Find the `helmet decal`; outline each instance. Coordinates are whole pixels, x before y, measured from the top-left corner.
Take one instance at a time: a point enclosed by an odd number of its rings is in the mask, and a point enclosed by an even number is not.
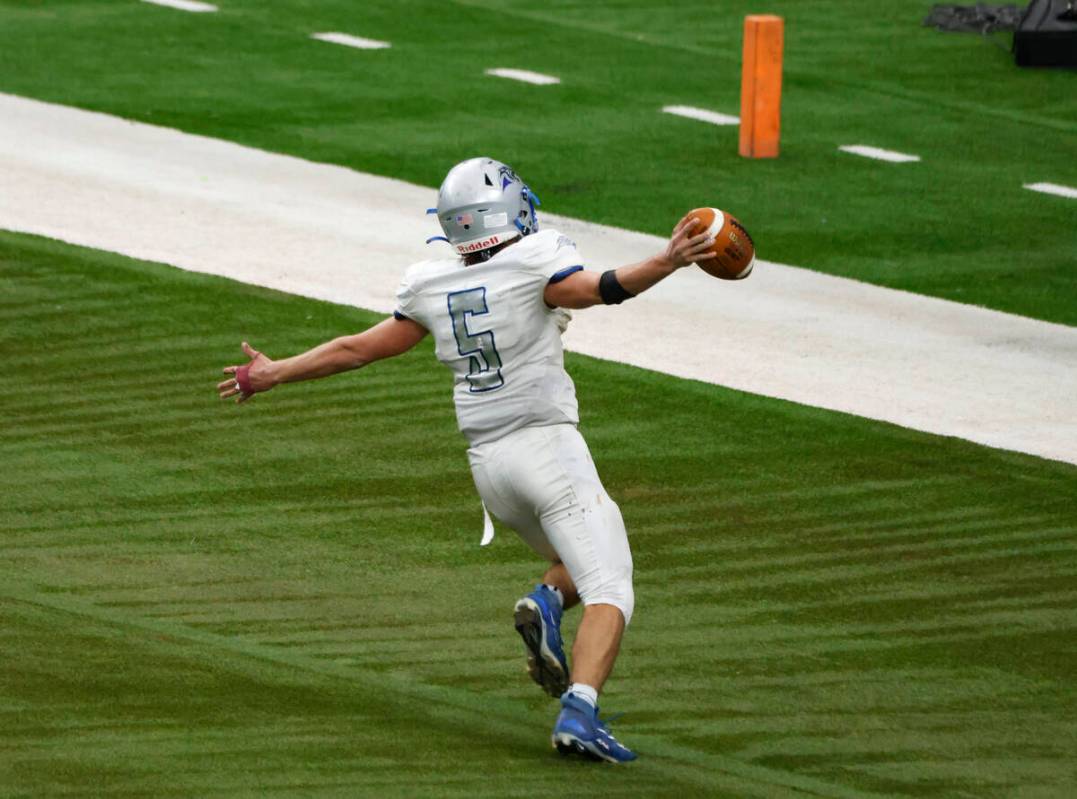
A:
[[[510,184],[517,182],[522,182],[508,165],[501,165],[499,169],[499,175],[502,184],[501,186],[502,190],[506,189]]]

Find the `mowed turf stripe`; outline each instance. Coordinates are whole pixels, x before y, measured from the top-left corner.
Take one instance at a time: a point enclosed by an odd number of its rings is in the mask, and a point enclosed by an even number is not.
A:
[[[520,723],[519,709],[490,698],[404,680],[385,674],[369,674],[351,665],[344,667],[323,659],[304,657],[287,648],[269,648],[149,617],[135,617],[59,595],[44,595],[33,588],[13,582],[0,587],[0,594],[12,600],[90,619],[99,624],[96,634],[123,639],[133,636],[143,645],[214,662],[215,666],[258,677],[279,676],[282,665],[348,685],[348,690],[392,695],[396,708],[407,709],[410,704],[424,717],[444,725],[446,736],[464,728],[471,739],[514,741],[517,746],[531,748],[535,738],[532,730]],[[861,797],[874,795],[806,777],[745,764],[738,761],[670,745],[653,736],[647,736],[647,746],[654,755],[639,770],[651,770],[675,780],[735,796],[781,796],[808,795],[838,797]],[[196,644],[202,651],[192,652],[185,644]]]
[[[751,555],[730,556],[723,547],[702,547],[695,552],[715,552],[724,554],[723,571],[727,573],[751,573],[755,571],[770,571],[776,568],[841,565],[851,565],[861,562],[875,562],[881,557],[899,555],[946,553],[972,548],[1002,549],[997,545],[1015,543],[1022,540],[1042,543],[1055,543],[1059,541],[1077,542],[1077,530],[1067,526],[1059,528],[1034,528],[1023,533],[1010,532],[991,534],[962,536],[954,539],[940,538],[947,533],[941,530],[915,535],[917,539],[927,537],[931,540],[911,542],[906,540],[894,544],[884,543],[889,536],[879,535],[880,545],[872,546],[865,541],[862,547],[851,546],[835,551],[782,554],[786,549],[778,546],[754,547]],[[775,554],[763,554],[753,557],[760,550],[768,550]],[[907,532],[897,537],[907,539],[911,536]],[[808,544],[806,550],[812,549]]]
[[[101,729],[80,775],[102,780],[126,766],[108,751],[131,751],[147,770],[122,782],[130,794],[195,764],[196,793],[231,791],[267,758],[286,767],[256,784],[277,791],[407,794],[408,778],[426,789],[434,763],[444,771],[445,795],[519,795],[573,787],[606,795],[1007,794],[1022,786],[1065,796],[1074,711],[1072,629],[1067,627],[1077,555],[1067,549],[1077,472],[1068,467],[586,359],[570,358],[592,451],[627,520],[637,561],[637,613],[603,705],[629,713],[614,731],[645,754],[640,769],[602,772],[562,763],[546,746],[555,706],[528,683],[511,623],[511,603],[538,575],[537,559],[504,529],[491,548],[477,547],[481,517],[448,398],[438,407],[430,349],[332,382],[284,388],[243,407],[218,404],[204,384],[235,352],[235,341],[262,331],[284,353],[369,322],[363,314],[31,238],[0,236],[4,277],[22,276],[61,301],[67,288],[96,283],[152,300],[148,317],[132,302],[113,312],[26,319],[0,330],[0,353],[23,358],[0,391],[0,410],[56,433],[0,428],[11,498],[0,510],[7,575],[24,574],[26,596],[53,627],[41,636],[67,700],[56,704],[34,678],[36,660],[0,673],[32,709],[2,719],[5,740],[50,747],[48,757],[19,750],[18,763],[68,764],[81,752],[33,719]],[[220,662],[222,678],[250,681],[251,669],[291,674],[299,699],[259,686],[244,703],[209,712],[217,694],[197,678]],[[127,666],[104,667],[76,630],[96,625],[98,611],[107,615],[106,651],[135,648]],[[130,357],[111,331],[107,369],[94,363],[95,332],[121,323],[133,333]],[[109,688],[130,694],[118,717],[103,718],[97,671],[116,675]],[[172,763],[136,745],[136,727],[179,742]],[[200,711],[179,724],[170,692],[192,680],[186,699]],[[25,613],[8,629],[13,651],[23,651],[34,624]],[[236,306],[246,309],[245,329],[215,333]],[[138,331],[153,329],[158,357],[149,357]],[[377,403],[364,403],[367,377],[378,381]],[[419,720],[428,699],[441,708],[431,721]],[[163,726],[123,723],[155,713]],[[193,658],[178,671],[168,651]],[[61,352],[37,345],[61,339]],[[409,762],[418,746],[429,761]]]
[[[963,540],[995,535],[993,531],[1007,530],[1011,533],[997,533],[1003,537],[1027,527],[1034,533],[1053,520],[1052,516],[1038,516],[1005,520],[993,518],[979,518],[971,508],[965,513],[973,519],[964,523],[936,524],[920,524],[917,517],[889,517],[881,521],[861,521],[854,523],[829,524],[803,528],[800,535],[802,552],[808,553],[814,549],[831,547],[839,539],[845,552],[858,552],[857,543],[873,551],[880,542],[905,541],[914,544],[927,540],[944,547],[946,536],[959,536]],[[750,559],[757,553],[788,550],[788,542],[776,541],[741,540],[737,541],[676,545],[670,548],[675,552],[711,553],[727,558]],[[671,530],[678,529],[676,525],[661,525],[663,529]],[[940,514],[930,514],[927,518],[931,521],[938,519]],[[942,516],[953,518],[951,513]],[[699,525],[688,529],[699,529]]]
[[[450,796],[525,796],[515,772],[534,758],[489,738],[489,748],[505,762],[499,774],[486,769],[482,783],[475,782],[472,752],[480,750],[482,738],[446,735],[437,727],[438,708],[402,702],[374,691],[357,692],[343,681],[264,661],[245,659],[246,672],[237,671],[225,652],[206,657],[195,642],[156,633],[146,636],[125,626],[118,628],[86,616],[20,602],[3,601],[0,610],[8,629],[15,620],[19,647],[5,665],[19,677],[35,712],[17,707],[4,720],[0,765],[12,764],[14,781],[3,780],[4,789],[29,785],[33,795],[92,791],[93,795],[216,796],[257,795],[329,795],[342,786],[349,787],[348,795],[413,796],[417,793]],[[47,656],[59,640],[69,640],[79,651],[76,668]],[[556,769],[539,771],[528,781],[530,789],[554,791],[558,776]],[[612,796],[631,795],[612,774],[606,777]],[[656,788],[647,775],[635,774],[635,787]],[[87,701],[79,696],[78,687],[103,691]],[[403,757],[399,744],[406,743],[410,757]],[[100,671],[84,672],[90,664]]]

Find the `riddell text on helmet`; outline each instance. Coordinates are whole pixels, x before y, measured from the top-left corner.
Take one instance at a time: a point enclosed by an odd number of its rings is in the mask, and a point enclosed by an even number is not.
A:
[[[485,239],[457,246],[457,250],[461,253],[467,253],[479,251],[496,245],[501,242],[499,235]]]

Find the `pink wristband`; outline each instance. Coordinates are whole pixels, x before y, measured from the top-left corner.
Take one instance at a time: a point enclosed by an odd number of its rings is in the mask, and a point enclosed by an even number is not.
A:
[[[240,390],[241,394],[248,396],[255,393],[249,378],[249,372],[251,364],[238,367],[235,373],[235,379]]]

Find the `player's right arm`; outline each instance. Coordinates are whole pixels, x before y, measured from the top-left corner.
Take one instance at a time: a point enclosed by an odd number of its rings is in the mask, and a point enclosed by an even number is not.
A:
[[[696,218],[686,216],[679,221],[664,252],[640,262],[623,266],[612,271],[617,283],[631,298],[647,290],[676,271],[697,261],[713,258],[714,254],[710,252],[714,243],[707,233],[691,234],[699,222]],[[544,298],[548,306],[575,309],[582,309],[605,302],[600,286],[603,275],[593,271],[585,270],[575,273],[557,282],[550,283],[545,289]]]
[[[230,376],[217,385],[221,400],[235,397],[236,402],[243,402],[255,393],[267,391],[280,384],[320,378],[363,367],[376,361],[402,354],[418,344],[428,331],[423,326],[407,318],[391,317],[360,333],[336,338],[299,355],[274,361],[244,342],[241,346],[250,360],[247,364],[224,367],[223,372]]]

